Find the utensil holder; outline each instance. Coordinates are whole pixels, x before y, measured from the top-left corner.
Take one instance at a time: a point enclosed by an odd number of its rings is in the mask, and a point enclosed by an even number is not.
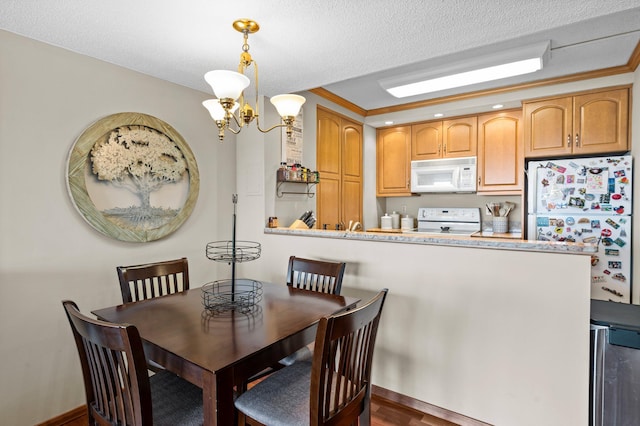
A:
[[[508,231],[508,224],[509,226],[508,217],[506,216],[497,216],[493,217],[493,232],[496,233],[507,233]]]

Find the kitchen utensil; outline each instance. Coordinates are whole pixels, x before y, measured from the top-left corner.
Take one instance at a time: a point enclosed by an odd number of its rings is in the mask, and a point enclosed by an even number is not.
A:
[[[509,202],[505,202],[506,211],[504,215],[504,216],[508,216],[508,215],[515,207],[515,203]]]

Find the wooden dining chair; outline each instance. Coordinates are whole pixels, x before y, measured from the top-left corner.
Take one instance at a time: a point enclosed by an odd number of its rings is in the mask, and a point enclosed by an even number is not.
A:
[[[341,287],[346,264],[343,262],[333,262],[316,260],[290,256],[288,264],[286,283],[288,286],[301,289],[339,295],[341,291]],[[299,361],[311,361],[313,355],[312,348],[305,346],[282,359],[276,364],[251,377],[240,389],[240,391],[246,390],[248,384],[264,377],[284,367]]]
[[[121,325],[92,319],[80,313],[77,305],[72,301],[66,300],[62,303],[71,326],[81,363],[86,394],[89,424],[96,425],[158,426],[201,425],[203,421],[203,402],[201,389],[168,371],[162,371],[149,377],[141,339],[136,327],[132,325]]]
[[[127,266],[118,266],[117,269],[122,295],[123,303],[128,303],[174,293],[187,290],[189,289],[189,280],[188,263],[187,258],[183,258],[179,259],[139,265]]]
[[[297,288],[318,291],[323,293],[340,294],[343,277],[345,269],[345,263],[341,262],[331,262],[308,259],[291,256],[289,260],[287,275],[287,285]]]
[[[370,425],[371,372],[374,349],[380,317],[388,289],[383,289],[369,302],[358,308],[321,319],[317,330],[313,362],[297,362],[272,374],[238,397],[235,402],[239,415],[239,425],[252,424],[291,426],[312,425]]]
[[[288,265],[287,278],[287,285],[292,287],[326,293],[340,295],[342,282],[346,265],[344,262],[333,262],[316,260],[290,256]],[[306,346],[279,361],[280,365],[286,366],[298,361],[310,361],[313,355],[311,349]],[[275,370],[280,366],[275,366]]]

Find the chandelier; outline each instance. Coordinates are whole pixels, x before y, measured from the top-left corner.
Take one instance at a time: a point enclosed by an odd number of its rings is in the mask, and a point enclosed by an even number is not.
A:
[[[258,66],[249,53],[248,37],[250,33],[255,33],[260,29],[257,22],[247,19],[240,19],[233,22],[233,28],[242,33],[244,37],[238,72],[225,70],[215,70],[205,73],[205,79],[212,88],[216,98],[203,101],[203,105],[209,112],[217,126],[219,140],[223,141],[226,129],[237,135],[244,126],[249,124],[255,119],[257,127],[263,134],[277,128],[286,127],[287,136],[291,135],[294,120],[305,100],[303,96],[292,94],[274,95],[270,100],[277,110],[283,122],[265,130],[260,127],[258,99]],[[244,91],[250,84],[250,79],[244,74],[252,64],[254,70],[255,96],[254,108],[245,98]]]

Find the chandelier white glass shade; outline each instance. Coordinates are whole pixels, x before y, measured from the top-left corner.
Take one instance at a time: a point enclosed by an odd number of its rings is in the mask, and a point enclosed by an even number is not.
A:
[[[265,130],[260,127],[259,115],[258,66],[249,53],[248,34],[259,31],[259,25],[254,21],[246,19],[234,21],[233,28],[243,33],[244,39],[238,72],[225,70],[218,70],[210,71],[205,74],[205,79],[212,88],[216,98],[207,100],[203,102],[218,127],[218,137],[222,142],[226,129],[237,135],[244,126],[249,124],[255,119],[257,129],[264,133],[268,132],[276,128],[285,127],[287,135],[291,135],[294,121],[305,101],[303,96],[290,94],[273,96],[270,101],[276,108],[283,122]],[[253,107],[245,100],[244,91],[251,83],[250,79],[245,75],[245,71],[252,65],[254,70],[253,79],[255,87],[255,102]]]
[[[215,71],[210,71],[205,74],[205,79],[212,88],[217,98],[221,99],[230,98],[235,101],[240,97],[245,88],[249,86],[250,82],[249,78],[242,74],[237,72],[225,70],[213,70]]]
[[[208,110],[211,116],[216,122],[220,120],[224,120],[226,117],[226,111],[218,99],[210,99],[202,102],[203,106]],[[237,102],[234,102],[230,112],[233,113],[238,109],[239,105]]]

